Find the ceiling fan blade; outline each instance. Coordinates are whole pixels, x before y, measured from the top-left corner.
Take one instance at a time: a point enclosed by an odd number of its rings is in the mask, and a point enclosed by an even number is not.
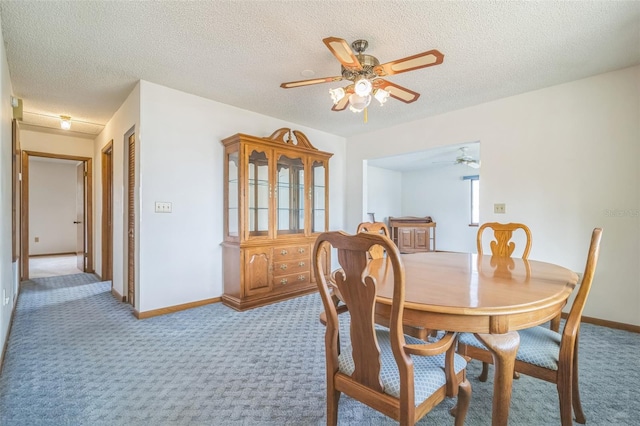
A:
[[[380,76],[393,75],[405,72],[423,68],[440,64],[443,63],[444,55],[436,49],[425,52],[401,59],[382,64],[374,68],[375,73]]]
[[[341,76],[337,76],[333,77],[329,77],[313,79],[283,83],[279,86],[282,88],[294,88],[304,86],[324,83],[331,82],[339,81],[344,78]]]
[[[475,169],[480,168],[480,164],[478,162],[474,161],[470,162],[469,162],[466,164],[470,167],[475,168]]]
[[[332,111],[342,111],[346,109],[349,104],[349,97],[348,95],[343,97],[340,101],[331,108]]]
[[[390,95],[392,97],[406,103],[411,103],[415,101],[419,98],[420,94],[408,89],[383,79],[374,79],[375,88],[380,88],[386,90]]]
[[[353,70],[362,70],[362,66],[355,55],[347,42],[343,39],[333,37],[329,37],[322,40],[332,53],[345,68]]]

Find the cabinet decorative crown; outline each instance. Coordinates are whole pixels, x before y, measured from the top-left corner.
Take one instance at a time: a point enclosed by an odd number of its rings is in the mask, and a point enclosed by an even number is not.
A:
[[[270,136],[267,139],[281,142],[285,144],[290,145],[302,146],[306,148],[317,150],[310,142],[306,136],[301,132],[296,130],[292,130],[288,128],[282,128],[277,130]]]

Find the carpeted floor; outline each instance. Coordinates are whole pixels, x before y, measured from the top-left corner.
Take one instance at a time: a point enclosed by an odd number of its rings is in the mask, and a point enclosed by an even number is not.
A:
[[[38,278],[22,284],[0,383],[0,425],[325,425],[325,388],[323,328],[318,321],[321,304],[317,293],[239,314],[220,303],[141,321],[134,318],[128,305],[118,302],[110,295],[110,282],[98,282],[90,273],[62,277]],[[583,324],[580,345],[580,374],[583,403],[588,425],[639,425],[640,338],[638,334]],[[514,385],[510,416],[511,425],[559,425],[557,394],[554,385],[523,376]],[[468,369],[473,389],[472,401],[466,425],[490,425],[492,383],[477,382],[480,364],[472,361]],[[397,423],[343,395],[339,412],[339,425],[392,425]],[[420,425],[453,425],[453,420],[447,412],[456,401],[448,399],[424,418]]]

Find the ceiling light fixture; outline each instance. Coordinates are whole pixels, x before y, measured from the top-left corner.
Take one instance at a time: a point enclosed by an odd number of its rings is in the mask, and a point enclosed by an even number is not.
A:
[[[414,102],[419,98],[420,94],[409,89],[388,81],[386,77],[437,65],[443,63],[444,55],[435,49],[381,64],[376,57],[364,53],[368,46],[368,42],[362,39],[356,40],[350,45],[343,39],[335,37],[326,37],[322,41],[341,64],[341,74],[336,76],[311,79],[281,83],[280,87],[287,89],[325,83],[333,83],[339,81],[350,81],[349,86],[329,90],[333,104],[332,111],[342,111],[348,108],[354,112],[363,112],[367,123],[367,108],[373,96],[382,105],[391,97],[407,104]]]
[[[61,122],[60,123],[61,128],[64,130],[69,130],[71,127],[71,118],[72,117],[68,116],[61,115],[60,118]]]

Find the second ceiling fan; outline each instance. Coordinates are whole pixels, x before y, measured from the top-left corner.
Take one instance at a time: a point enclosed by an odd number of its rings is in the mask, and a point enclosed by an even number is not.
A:
[[[331,89],[330,93],[334,104],[332,111],[342,111],[348,107],[354,112],[361,112],[368,106],[373,97],[383,104],[389,96],[406,103],[415,102],[421,94],[388,81],[384,77],[441,64],[445,56],[436,49],[397,60],[381,64],[376,57],[364,53],[369,43],[365,40],[356,40],[351,44],[352,50],[344,39],[333,37],[323,39],[324,43],[341,64],[341,75],[337,76],[282,83],[280,87],[285,88],[292,88],[323,83],[347,80],[352,83],[344,87]]]

